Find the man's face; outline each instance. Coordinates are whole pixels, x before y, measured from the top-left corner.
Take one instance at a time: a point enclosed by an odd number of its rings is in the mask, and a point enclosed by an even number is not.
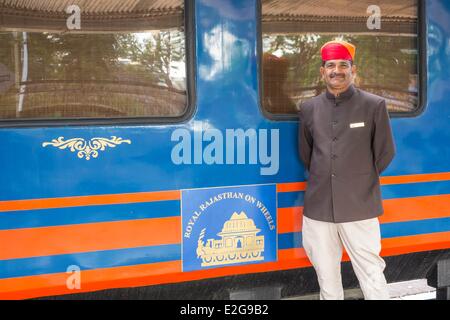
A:
[[[321,75],[327,86],[333,89],[338,90],[342,90],[347,89],[349,85],[353,83],[354,78],[356,75],[356,68],[350,61],[346,60],[329,60],[325,62],[324,66],[320,68]]]

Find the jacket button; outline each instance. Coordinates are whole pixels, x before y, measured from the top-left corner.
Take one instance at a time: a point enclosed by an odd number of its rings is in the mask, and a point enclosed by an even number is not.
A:
[[[336,174],[335,175],[334,173],[330,175],[334,178],[336,177]]]
[[[336,137],[335,137],[331,140],[334,142],[335,142],[339,139]]]
[[[334,154],[330,157],[334,160],[338,157],[338,156]]]

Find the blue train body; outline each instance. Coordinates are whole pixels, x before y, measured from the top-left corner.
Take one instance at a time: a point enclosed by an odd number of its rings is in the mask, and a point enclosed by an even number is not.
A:
[[[278,210],[277,225],[293,225],[277,232],[275,262],[262,262],[194,271],[182,271],[182,243],[186,228],[181,219],[183,190],[225,187],[248,186],[274,185],[277,189],[276,204],[278,209],[299,210],[303,205],[305,171],[297,155],[298,120],[271,120],[262,109],[260,89],[260,22],[259,3],[255,0],[232,0],[210,1],[200,0],[193,3],[192,34],[186,34],[193,47],[188,77],[194,84],[189,95],[189,117],[173,123],[45,125],[39,126],[7,125],[0,129],[0,177],[0,236],[2,247],[14,247],[0,257],[0,295],[5,298],[46,296],[136,286],[150,286],[148,297],[178,297],[191,290],[191,297],[218,297],[212,290],[248,287],[256,278],[259,286],[302,278],[298,285],[289,284],[285,295],[304,293],[315,289],[315,282],[307,261],[302,253],[301,232],[294,218],[301,215],[292,214],[293,220],[280,221],[288,214]],[[398,208],[405,203],[414,207],[417,198],[420,207],[431,210],[402,220],[393,218],[382,222],[382,237],[385,242],[389,281],[422,276],[414,266],[399,275],[393,270],[408,261],[423,263],[424,254],[436,253],[432,259],[448,254],[450,246],[450,110],[447,99],[450,92],[450,79],[445,67],[449,60],[448,49],[450,4],[442,0],[425,1],[424,20],[424,60],[421,112],[412,117],[391,117],[397,152],[395,158],[383,175],[382,194],[385,202],[391,201],[392,208]],[[153,238],[146,242],[127,238],[123,248],[117,240],[103,248],[79,239],[85,249],[64,248],[53,235],[65,236],[64,227],[89,228],[96,224],[125,223],[124,228],[140,221],[152,223],[171,233],[177,228],[173,239]],[[64,141],[77,138],[87,141],[99,137],[111,140],[115,137],[129,141],[108,146],[89,160],[76,150],[58,148],[54,140],[62,137]],[[28,230],[30,237],[23,243],[34,243],[39,247],[38,235],[52,234],[53,247],[41,252],[6,242],[18,232],[26,238]],[[66,288],[67,268],[72,265],[79,266],[83,278],[81,289]],[[211,292],[195,295],[197,287],[191,280],[203,280],[202,285],[211,285]],[[239,144],[232,134],[247,134],[248,144]],[[96,271],[109,270],[110,278],[95,277]],[[226,277],[217,288],[209,282],[213,278]],[[78,231],[68,231],[66,236],[77,242]],[[249,157],[250,147],[258,151],[254,158]],[[114,236],[112,232],[98,235],[99,238]],[[152,196],[168,190],[169,196]],[[131,230],[121,236],[134,237]],[[166,288],[173,296],[161,294]],[[60,228],[61,232],[53,233],[52,228]],[[133,267],[149,266],[138,271]],[[239,161],[238,153],[246,154]],[[230,207],[230,213],[240,208]],[[127,274],[128,267],[136,271]],[[351,278],[348,270],[343,274]]]

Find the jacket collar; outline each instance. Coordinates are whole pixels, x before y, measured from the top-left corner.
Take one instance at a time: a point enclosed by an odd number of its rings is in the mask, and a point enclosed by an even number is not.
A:
[[[356,90],[353,84],[349,86],[349,87],[347,90],[341,93],[337,96],[336,96],[327,90],[326,91],[326,97],[329,99],[334,100],[343,101],[347,100],[352,97],[352,96]]]

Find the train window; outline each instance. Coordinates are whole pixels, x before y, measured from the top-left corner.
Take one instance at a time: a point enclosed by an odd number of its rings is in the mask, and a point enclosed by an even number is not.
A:
[[[187,108],[184,15],[184,0],[145,1],[123,0],[0,0],[0,119],[95,119],[155,117],[177,117],[183,115]]]
[[[418,0],[362,0],[358,1],[344,0],[262,0],[262,103],[265,110],[273,114],[295,114],[299,103],[323,92],[325,88],[318,72],[321,64],[320,49],[324,43],[333,39],[339,39],[348,41],[357,46],[355,60],[358,70],[355,85],[362,89],[384,97],[391,112],[413,113],[418,107],[419,80],[418,7]]]

